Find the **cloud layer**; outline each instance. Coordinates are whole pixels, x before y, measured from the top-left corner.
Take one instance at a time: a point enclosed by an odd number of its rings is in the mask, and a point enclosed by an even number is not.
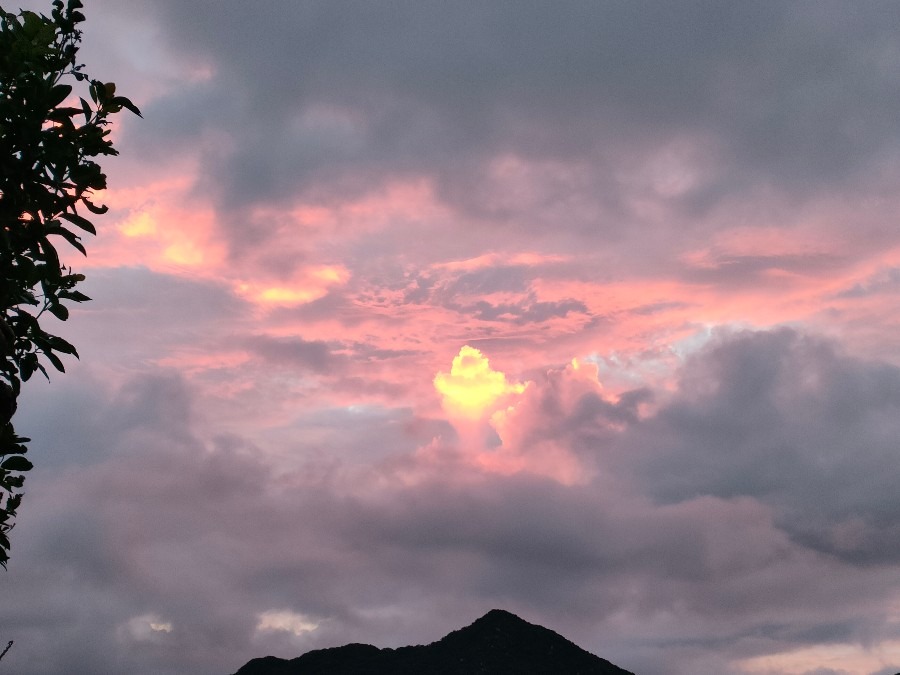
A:
[[[3,662],[17,673],[229,673],[251,658],[361,641],[390,647],[433,640],[497,606],[515,611],[640,674],[882,674],[900,671],[900,502],[895,495],[900,412],[898,209],[900,12],[894,3],[598,3],[281,2],[94,0],[87,9],[83,55],[96,76],[116,82],[146,113],[113,129],[122,155],[110,164],[109,211],[85,261],[89,302],[61,330],[83,356],[50,384],[29,383],[16,426],[33,438],[34,459],[0,607],[0,639],[16,640]]]
[[[298,433],[289,458],[279,458],[233,434],[201,439],[182,377],[142,376],[113,391],[92,387],[90,421],[68,406],[58,422],[68,433],[36,437],[45,469],[33,477],[20,528],[24,532],[3,612],[23,655],[41,643],[55,645],[30,662],[15,661],[24,672],[105,672],[150,668],[155,672],[228,672],[254,654],[295,652],[357,639],[393,645],[429,639],[497,604],[550,623],[595,651],[640,672],[758,672],[739,668],[757,657],[823,645],[878,645],[888,664],[900,630],[892,588],[900,579],[893,486],[898,478],[889,441],[900,432],[900,370],[840,354],[833,345],[786,329],[719,336],[686,363],[672,392],[636,391],[610,399],[573,367],[552,370],[531,382],[498,426],[502,442],[479,453],[523,460],[512,472],[475,460],[447,428],[434,427],[430,442],[416,445],[416,419],[399,419],[411,449],[373,453],[348,441],[345,430],[321,429],[318,444]],[[556,475],[563,460],[581,468],[575,484]],[[314,447],[343,441],[340,451],[324,453]],[[364,416],[343,423],[378,429]],[[81,450],[92,443],[105,446],[104,456]],[[63,460],[66,452],[78,452],[77,466]]]

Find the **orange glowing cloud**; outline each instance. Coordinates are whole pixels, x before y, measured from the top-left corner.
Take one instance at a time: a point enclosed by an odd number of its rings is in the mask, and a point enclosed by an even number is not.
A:
[[[488,359],[478,349],[465,345],[453,360],[449,373],[439,372],[433,380],[434,387],[441,394],[445,411],[453,417],[474,420],[483,419],[505,395],[522,393],[525,389],[525,384],[508,382],[504,373],[492,369]]]
[[[565,256],[539,253],[535,252],[524,252],[513,254],[490,252],[471,258],[441,263],[434,265],[434,269],[442,269],[467,272],[504,265],[523,266],[534,266],[568,261],[570,259]]]
[[[224,244],[216,240],[214,219],[211,213],[190,212],[153,207],[146,210],[138,210],[118,226],[123,239],[137,244],[134,249],[144,251],[154,267],[167,269],[173,266],[184,268],[199,268],[217,265],[225,258]],[[173,228],[169,225],[173,222],[190,222],[190,227]]]
[[[197,203],[187,195],[193,183],[190,166],[170,166],[172,175],[139,187],[98,191],[94,196],[96,202],[109,206],[110,214],[97,222],[99,232],[96,241],[90,241],[88,258],[78,264],[87,267],[143,266],[158,272],[202,276],[213,276],[213,270],[222,269],[227,256],[226,243],[222,240],[213,209],[206,205]]]
[[[311,302],[325,296],[332,287],[344,284],[350,277],[348,269],[338,265],[322,265],[306,269],[288,284],[269,284],[262,282],[237,282],[236,289],[239,294],[258,305],[275,307],[280,306],[294,306]]]
[[[561,408],[566,411],[574,410],[584,394],[596,394],[602,389],[595,364],[574,359],[564,368],[548,370],[546,382],[510,383],[505,374],[491,368],[489,361],[478,349],[465,345],[453,360],[449,373],[439,372],[432,383],[443,398],[443,406],[458,434],[457,459],[476,471],[506,475],[528,473],[543,476],[567,485],[582,483],[590,478],[591,474],[565,442],[547,438],[544,431],[561,421],[549,418],[543,410],[543,401],[548,393],[557,398]],[[419,456],[428,463],[441,462],[439,447],[431,446],[426,455],[423,451]]]

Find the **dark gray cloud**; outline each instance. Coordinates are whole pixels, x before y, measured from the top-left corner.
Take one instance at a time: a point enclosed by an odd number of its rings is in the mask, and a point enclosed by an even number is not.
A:
[[[373,344],[354,342],[307,340],[300,337],[276,337],[258,334],[241,339],[240,344],[253,354],[261,358],[271,366],[280,368],[289,367],[335,376],[345,375],[350,378],[353,367],[368,364],[390,362],[394,360],[415,356],[418,352],[411,350],[401,350],[380,348]],[[361,381],[359,386],[375,386],[371,381],[365,385]]]
[[[247,338],[245,342],[246,347],[266,360],[283,365],[288,364],[297,366],[317,372],[326,372],[332,370],[342,359],[334,354],[330,345],[322,341],[308,341],[298,337],[286,338],[278,338],[260,335]]]
[[[73,320],[64,324],[57,323],[51,328],[76,344],[82,359],[87,363],[108,364],[119,362],[142,365],[153,354],[184,347],[201,350],[225,334],[226,339],[246,318],[247,304],[236,296],[226,284],[197,278],[188,279],[153,271],[144,267],[120,267],[87,271],[83,290],[93,301],[74,308],[73,318],[90,320]]]
[[[483,321],[499,322],[510,322],[518,325],[543,322],[556,317],[565,317],[570,313],[588,313],[587,308],[583,302],[572,299],[558,302],[538,301],[532,293],[529,298],[515,303],[503,303],[493,304],[484,300],[475,302],[471,304],[448,303],[448,307],[466,316]]]
[[[498,265],[463,273],[444,285],[443,291],[450,297],[454,297],[459,294],[472,295],[484,295],[497,292],[523,292],[527,290],[537,271],[529,270],[526,266]]]
[[[810,254],[812,255],[768,255],[746,256],[721,256],[702,266],[690,267],[684,270],[683,277],[690,282],[712,284],[726,288],[730,285],[759,287],[763,285],[776,285],[783,284],[783,279],[773,277],[772,272],[783,272],[808,277],[813,276],[826,277],[833,273],[848,261],[843,261],[834,256]]]
[[[454,276],[452,272],[443,280],[440,273],[423,274],[408,282],[404,290],[403,302],[444,307],[467,317],[490,322],[507,322],[519,325],[544,322],[555,317],[565,317],[571,313],[589,314],[588,308],[583,301],[572,298],[559,301],[540,301],[532,288],[534,280],[542,277],[546,267],[515,264],[497,264],[486,268],[463,272]],[[483,298],[490,294],[518,294],[522,299],[506,302],[492,302]]]
[[[129,381],[119,386],[112,386],[90,370],[77,369],[73,377],[54,379],[52,386],[23,388],[22,409],[17,416],[17,429],[32,438],[34,461],[42,466],[91,466],[109,459],[115,451],[122,452],[144,435],[159,441],[166,438],[179,445],[188,442],[192,408],[191,397],[182,381],[173,373],[159,373]]]
[[[626,204],[621,176],[680,143],[693,147],[684,158],[701,157],[702,176],[666,200],[690,219],[722,201],[759,187],[796,198],[822,190],[864,191],[874,174],[896,155],[900,130],[894,113],[900,101],[896,79],[900,12],[894,3],[875,2],[859,7],[833,2],[726,4],[696,1],[635,6],[629,2],[560,4],[396,2],[384,3],[275,3],[263,9],[238,2],[157,2],[144,4],[153,8],[170,48],[185,58],[209,64],[216,74],[205,85],[148,102],[148,124],[135,131],[158,144],[163,137],[178,145],[201,143],[206,147],[208,188],[217,193],[224,213],[235,213],[230,238],[247,244],[265,232],[248,226],[242,207],[295,199],[327,199],[377,189],[394,176],[431,176],[444,200],[464,212],[518,228],[560,227],[585,235],[617,236],[641,220]],[[495,162],[511,156],[533,164],[532,168],[497,174]]]
[[[900,551],[896,546],[900,504],[892,495],[900,475],[896,460],[896,440],[900,427],[900,370],[888,364],[863,362],[841,354],[834,345],[786,329],[770,333],[745,333],[721,341],[687,364],[677,396],[628,438],[629,456],[647,489],[661,502],[674,503],[706,494],[726,498],[750,496],[774,507],[778,523],[795,539],[831,555],[866,562],[896,562]]]

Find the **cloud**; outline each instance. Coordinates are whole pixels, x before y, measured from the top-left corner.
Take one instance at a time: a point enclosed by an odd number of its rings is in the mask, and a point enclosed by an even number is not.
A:
[[[675,389],[614,394],[604,391],[590,362],[551,368],[522,388],[469,347],[443,381],[516,395],[490,419],[502,443],[482,451],[507,460],[507,471],[453,452],[454,438],[439,424],[360,409],[294,419],[284,453],[207,427],[195,410],[197,393],[174,375],[137,378],[120,389],[92,387],[94,415],[43,442],[60,453],[98,439],[108,448],[92,465],[49,465],[29,479],[29,510],[23,510],[11,572],[16,581],[1,610],[3,625],[18,626],[10,663],[21,673],[55,672],[75,662],[87,673],[139,668],[163,672],[230,672],[250,658],[271,652],[287,658],[313,648],[360,641],[389,646],[432,640],[498,605],[550,626],[617,663],[647,674],[696,672],[700,663],[736,675],[758,655],[787,665],[794,652],[826,644],[845,651],[844,664],[864,662],[866,644],[889,644],[897,629],[886,589],[897,583],[891,528],[894,491],[859,487],[861,474],[895,479],[886,444],[894,435],[893,392],[898,373],[892,366],[853,359],[822,339],[786,331],[721,334],[687,361]],[[854,531],[848,518],[861,518],[861,532]],[[855,446],[845,455],[843,441],[852,438]]]
[[[725,8],[704,2],[687,2],[638,12],[624,3],[600,6],[578,2],[562,8],[467,4],[450,9],[438,3],[409,3],[350,12],[340,5],[299,7],[280,2],[276,27],[269,14],[232,3],[201,3],[188,12],[180,4],[161,0],[150,5],[171,50],[183,60],[216,64],[205,86],[230,96],[207,95],[192,103],[180,89],[138,133],[179,142],[214,135],[227,140],[205,151],[206,173],[224,210],[303,197],[314,200],[369,192],[398,177],[428,175],[442,199],[461,211],[503,222],[544,224],[559,213],[628,213],[630,199],[613,188],[624,167],[633,168],[658,199],[678,202],[695,214],[752,185],[808,194],[824,182],[861,187],[875,157],[897,147],[891,77],[897,56],[889,48],[894,9],[880,4],[855,13],[833,5],[798,8],[771,6]],[[173,105],[206,115],[164,113]],[[576,218],[567,226],[586,229],[588,219]],[[236,221],[228,234],[246,242]],[[242,113],[263,99],[267,103],[250,116]],[[170,133],[155,120],[177,120]],[[603,233],[621,231],[611,223],[598,229]]]
[[[553,318],[566,318],[570,312],[587,313],[587,308],[583,302],[574,300],[568,300],[560,302],[541,302],[536,300],[533,295],[528,299],[517,302],[492,304],[487,301],[482,300],[469,305],[457,305],[454,309],[463,315],[469,316],[481,321],[500,321],[518,324],[539,323],[547,321]]]
[[[662,502],[677,502],[703,493],[723,497],[750,496],[775,507],[780,525],[795,538],[816,549],[843,558],[872,562],[896,560],[894,523],[898,517],[890,486],[900,478],[894,468],[892,439],[899,430],[894,428],[900,401],[900,370],[887,364],[862,362],[842,354],[831,344],[785,329],[770,333],[745,333],[721,340],[686,366],[678,396],[664,407],[628,443],[646,487]]]
[[[506,397],[512,394],[519,394],[525,390],[525,385],[520,383],[513,384],[508,382],[504,374],[491,368],[489,361],[478,349],[465,345],[454,358],[449,373],[439,372],[434,378],[435,389],[442,395],[444,408],[453,419],[459,418],[476,420],[485,417]]]
[[[139,3],[96,0],[84,28],[90,70],[134,97],[146,115],[111,127],[122,155],[110,165],[110,213],[87,260],[89,302],[58,329],[83,355],[49,385],[30,381],[16,417],[33,444],[37,468],[29,478],[0,620],[17,644],[4,659],[16,673],[231,672],[251,657],[364,641],[389,646],[430,641],[499,605],[552,628],[637,673],[896,672],[898,536],[896,446],[900,380],[896,350],[898,241],[897,8],[891,4],[678,2],[639,7],[627,2],[550,4],[402,2],[382,4],[143,0]]]
[[[128,620],[122,627],[126,638],[138,642],[144,642],[148,641],[159,640],[173,631],[173,626],[171,622],[165,621],[156,615],[150,614],[145,614]]]
[[[295,364],[316,372],[323,372],[331,369],[341,360],[335,356],[327,343],[320,341],[307,341],[300,338],[277,338],[262,335],[252,337],[247,340],[247,346],[263,358],[271,362],[283,365],[288,364]]]
[[[345,283],[349,275],[348,271],[341,266],[331,266],[325,265],[309,269],[305,269],[298,274],[300,278],[287,285],[279,284],[269,284],[257,282],[237,282],[237,290],[239,294],[262,306],[283,306],[290,307],[309,303],[324,297],[328,294],[330,288]]]
[[[318,623],[305,616],[286,610],[268,610],[260,614],[256,630],[262,632],[268,631],[285,632],[298,636],[315,630],[319,627]]]
[[[621,406],[604,399],[596,365],[574,361],[564,368],[548,370],[537,380],[528,384],[521,394],[505,408],[498,409],[490,418],[490,423],[499,436],[500,443],[492,452],[480,458],[482,466],[502,473],[531,472],[556,479],[565,484],[586,483],[593,477],[591,467],[580,460],[578,444],[572,442],[571,431],[577,429],[582,438],[590,436],[593,446],[602,446],[613,435],[621,422],[633,419],[635,402],[623,397]]]
[[[880,270],[875,274],[861,282],[856,283],[851,287],[840,292],[839,297],[846,298],[863,298],[872,295],[883,293],[895,293],[900,282],[900,269],[894,268]]]

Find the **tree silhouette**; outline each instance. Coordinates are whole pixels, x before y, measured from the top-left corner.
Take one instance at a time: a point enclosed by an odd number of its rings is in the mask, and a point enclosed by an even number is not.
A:
[[[74,345],[45,331],[41,323],[49,315],[65,322],[70,314],[66,304],[90,300],[75,288],[85,278],[60,262],[56,247],[62,240],[84,254],[83,233],[96,234],[94,226],[85,214],[103,214],[108,209],[91,201],[93,191],[106,188],[106,177],[94,157],[118,154],[108,137],[110,116],[125,108],[140,116],[139,110],[129,99],[115,94],[115,85],[91,79],[76,59],[82,32],[76,26],[85,19],[80,0],[54,0],[50,17],[28,11],[12,13],[0,8],[0,564],[5,568],[9,557],[9,532],[22,497],[23,474],[33,467],[26,455],[28,439],[17,435],[11,422],[22,383],[38,371],[49,378],[46,364],[63,373],[65,369],[60,355],[78,355]]]

